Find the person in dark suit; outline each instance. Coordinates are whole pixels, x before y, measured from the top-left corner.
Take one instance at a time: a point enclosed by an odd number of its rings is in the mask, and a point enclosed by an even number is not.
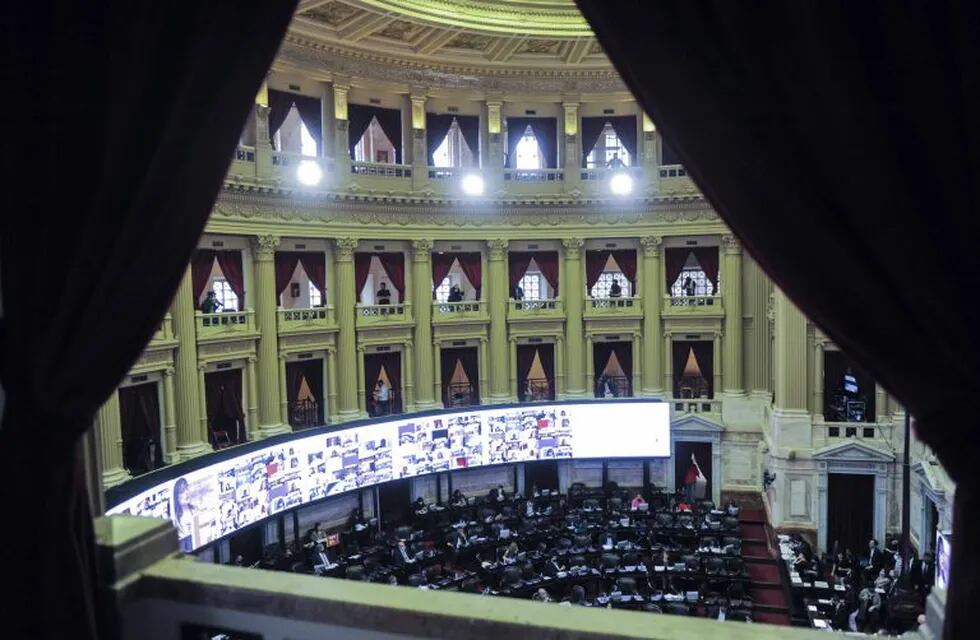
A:
[[[552,556],[546,564],[543,570],[544,575],[551,577],[555,577],[560,572],[565,571],[565,567],[561,565],[561,564],[556,556]]]
[[[393,552],[393,560],[397,567],[402,567],[415,564],[415,559],[408,551],[404,541],[399,540],[396,548]]]
[[[515,300],[524,300],[524,291],[522,287],[518,284],[513,287],[512,293],[512,298]]]
[[[391,295],[392,295],[385,282],[382,282],[380,288],[377,292],[376,296],[377,304],[382,305],[387,305],[391,303]]]
[[[869,551],[866,566],[871,577],[873,580],[884,566],[884,556],[878,545],[878,541],[872,538],[869,542]]]

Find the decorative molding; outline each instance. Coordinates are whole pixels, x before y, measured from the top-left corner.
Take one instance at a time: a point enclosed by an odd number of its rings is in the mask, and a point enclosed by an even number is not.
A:
[[[740,255],[742,252],[742,246],[737,237],[731,234],[724,234],[720,237],[726,254],[731,255]]]
[[[489,260],[503,260],[506,255],[509,243],[506,239],[495,239],[487,240],[487,244],[489,251]]]
[[[414,259],[417,261],[423,262],[431,259],[431,254],[434,244],[431,239],[417,239],[411,241]]]
[[[280,246],[280,237],[269,234],[252,236],[251,241],[254,256],[260,260],[273,260],[276,249]]]
[[[566,238],[562,240],[562,244],[565,249],[566,258],[575,259],[579,258],[581,254],[581,249],[584,245],[584,240],[581,238]]]
[[[660,248],[663,242],[663,238],[659,236],[645,236],[640,239],[640,243],[643,248],[645,258],[646,257],[653,258],[659,256]]]
[[[338,261],[349,261],[353,260],[353,254],[358,244],[358,240],[353,238],[338,238],[333,241],[337,250],[335,255]]]

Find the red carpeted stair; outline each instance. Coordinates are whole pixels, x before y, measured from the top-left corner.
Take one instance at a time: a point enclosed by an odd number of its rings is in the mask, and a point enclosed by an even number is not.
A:
[[[789,590],[789,586],[783,576],[777,555],[769,542],[773,537],[763,509],[741,508],[739,517],[742,536],[742,557],[752,580],[749,589],[749,594],[753,600],[753,621],[781,625],[791,625]]]

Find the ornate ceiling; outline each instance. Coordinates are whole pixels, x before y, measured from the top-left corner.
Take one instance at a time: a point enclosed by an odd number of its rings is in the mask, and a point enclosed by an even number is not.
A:
[[[315,60],[347,59],[392,65],[399,68],[424,70],[430,73],[467,74],[485,77],[522,75],[618,81],[617,76],[572,0],[302,0],[291,25],[280,58],[307,66]]]

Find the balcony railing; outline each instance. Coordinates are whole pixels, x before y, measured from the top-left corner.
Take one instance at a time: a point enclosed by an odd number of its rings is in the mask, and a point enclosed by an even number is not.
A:
[[[677,308],[678,307],[686,308],[697,307],[708,307],[720,305],[720,296],[714,295],[674,296],[668,295],[665,298],[666,306]]]
[[[680,164],[674,165],[661,165],[659,169],[659,174],[660,178],[667,178],[686,177],[687,175],[686,169]]]
[[[721,414],[722,410],[722,401],[719,399],[703,398],[674,398],[669,401],[674,413],[703,414],[710,413],[717,414]]]
[[[444,403],[447,408],[469,406],[479,404],[479,402],[473,385],[469,383],[451,383],[444,386]]]
[[[377,396],[377,392],[373,391],[367,394],[366,401],[366,405],[368,413],[372,417],[401,414],[403,411],[400,395],[397,390],[388,388],[388,400],[382,400]]]
[[[154,343],[175,340],[172,317],[168,312],[162,320],[157,330],[151,339],[151,345]]]
[[[398,304],[375,304],[371,305],[363,304],[356,304],[356,310],[357,322],[358,326],[394,323],[412,322],[410,303],[400,303]]]
[[[255,331],[254,310],[248,309],[244,311],[226,311],[215,313],[208,313],[196,312],[197,335],[199,339],[204,338],[235,336],[251,333]]]
[[[722,297],[718,295],[677,296],[665,295],[663,301],[662,314],[666,316],[687,316],[692,315],[719,316],[724,314]]]
[[[560,169],[505,169],[504,174],[504,180],[512,182],[559,182],[564,181],[564,170]]]
[[[255,150],[254,146],[238,145],[235,152],[234,160],[242,162],[255,162]]]
[[[515,300],[511,299],[509,302],[510,311],[511,315],[522,315],[526,316],[543,315],[560,315],[563,308],[561,299]]]
[[[890,440],[891,423],[837,422],[815,422],[814,426],[818,436],[822,436],[827,440],[851,439],[864,440]]]
[[[639,297],[612,297],[600,298],[586,297],[586,313],[590,315],[623,315],[638,314],[642,313],[641,301]]]
[[[485,301],[461,301],[459,302],[433,302],[433,320],[436,322],[445,321],[478,319],[484,316],[485,305]]]
[[[455,167],[428,167],[427,170],[428,178],[432,180],[450,180],[458,178],[465,173],[475,170],[471,168]]]
[[[610,179],[612,175],[625,173],[630,175],[634,180],[638,180],[642,174],[640,167],[622,167],[618,168],[604,167],[598,167],[594,168],[581,168],[580,177],[582,181],[602,181]]]
[[[278,330],[281,332],[322,329],[328,329],[335,326],[334,308],[329,306],[322,307],[283,309],[277,311]]]
[[[626,376],[607,376],[597,378],[595,382],[595,397],[600,398],[633,397],[631,379]]]
[[[406,165],[355,161],[351,163],[351,173],[358,175],[385,177],[399,177],[412,178],[412,165]]]
[[[294,430],[308,428],[322,425],[323,421],[320,416],[320,408],[318,403],[311,399],[290,402],[288,406],[288,413],[289,423]]]
[[[522,402],[542,402],[554,400],[554,384],[553,380],[542,378],[527,378],[523,388],[519,389],[519,397]]]

